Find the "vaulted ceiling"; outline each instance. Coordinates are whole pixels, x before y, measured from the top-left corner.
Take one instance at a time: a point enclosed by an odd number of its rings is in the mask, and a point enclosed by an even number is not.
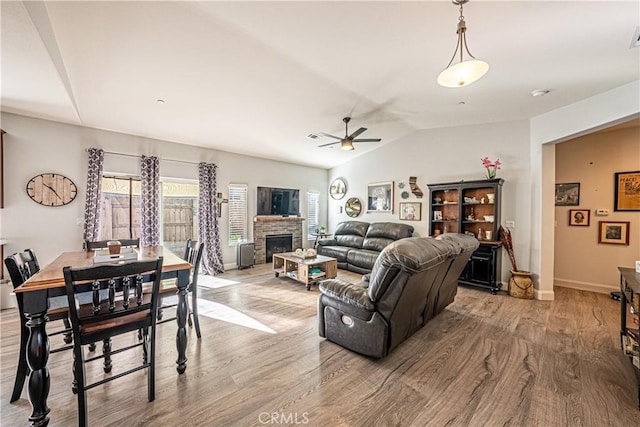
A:
[[[639,1],[471,1],[464,6],[469,48],[475,56],[488,62],[491,68],[484,78],[467,87],[451,89],[438,86],[435,79],[454,53],[459,9],[448,0],[424,1],[317,1],[197,2],[1,1],[2,80],[1,93],[2,111],[119,132],[320,167],[335,166],[383,144],[390,144],[414,130],[526,119],[578,101],[640,78],[640,49],[632,44],[638,39]],[[382,143],[359,143],[353,152],[316,146],[331,139],[309,140],[307,134],[325,132],[344,136],[344,116],[353,116],[349,129],[368,128],[361,138],[382,138]],[[546,96],[532,97],[532,90],[550,90]]]

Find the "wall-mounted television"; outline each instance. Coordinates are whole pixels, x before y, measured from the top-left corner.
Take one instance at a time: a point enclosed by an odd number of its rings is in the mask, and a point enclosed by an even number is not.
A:
[[[270,215],[293,216],[300,216],[299,189],[293,189],[266,187],[259,186],[257,189],[257,215]]]

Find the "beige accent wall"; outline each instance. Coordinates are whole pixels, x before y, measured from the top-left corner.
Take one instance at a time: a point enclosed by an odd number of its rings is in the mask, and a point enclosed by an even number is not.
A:
[[[633,267],[635,260],[640,260],[640,212],[614,212],[614,172],[640,170],[640,126],[616,130],[602,131],[576,138],[556,145],[556,183],[580,182],[580,197],[579,206],[565,207],[555,207],[555,252],[554,281],[555,285],[608,293],[619,288],[619,277],[617,266]],[[599,221],[630,221],[630,246],[603,244],[598,243]],[[569,226],[569,209],[579,209],[590,210],[590,226]],[[595,209],[610,209],[609,216],[595,216]]]

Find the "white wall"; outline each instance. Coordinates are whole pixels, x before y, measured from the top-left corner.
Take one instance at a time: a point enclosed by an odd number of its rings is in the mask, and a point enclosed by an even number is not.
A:
[[[333,231],[338,222],[351,219],[344,213],[339,213],[339,208],[351,197],[359,197],[366,212],[367,184],[384,181],[395,181],[394,214],[378,213],[364,213],[355,219],[370,222],[390,221],[399,223],[398,206],[402,199],[397,185],[400,181],[408,184],[409,176],[416,176],[418,184],[425,196],[419,199],[412,195],[405,201],[422,201],[422,221],[403,221],[415,227],[415,235],[424,236],[428,234],[428,216],[426,212],[429,194],[427,184],[465,180],[485,179],[481,158],[487,156],[493,160],[499,157],[504,166],[497,176],[504,179],[501,221],[514,220],[517,226],[512,229],[515,253],[520,269],[529,270],[530,251],[532,188],[529,153],[529,121],[517,121],[500,123],[418,131],[335,168],[330,171],[330,181],[340,176],[345,179],[348,187],[346,196],[338,201],[329,199],[329,232]],[[508,259],[503,253],[502,272],[502,281],[507,282],[510,266]]]
[[[10,241],[5,247],[5,255],[28,248],[34,248],[41,262],[46,264],[62,251],[79,250],[82,244],[87,154],[85,149],[90,147],[101,148],[108,151],[137,155],[156,155],[161,158],[197,162],[203,161],[216,163],[218,167],[217,180],[218,188],[225,196],[228,183],[248,183],[249,221],[249,233],[252,233],[252,219],[255,214],[256,186],[277,186],[300,189],[302,217],[306,212],[306,191],[317,191],[321,196],[321,212],[325,212],[328,194],[328,172],[323,169],[302,166],[158,140],[64,124],[17,115],[2,113],[2,128],[5,132],[5,207],[2,213],[0,236]],[[55,208],[41,206],[30,200],[26,193],[26,183],[31,177],[44,172],[60,173],[72,179],[78,187],[78,196],[70,205]],[[197,165],[162,160],[160,164],[161,177],[198,179]],[[104,169],[110,172],[139,173],[138,159],[106,154]],[[228,268],[235,266],[236,257],[235,248],[228,246],[228,219],[225,205],[220,225],[224,264]],[[321,223],[327,223],[324,214],[320,219]],[[305,246],[313,244],[305,241]]]
[[[579,206],[555,206],[556,221],[555,238],[554,281],[556,285],[606,293],[619,289],[619,273],[616,266],[634,266],[635,260],[640,260],[640,212],[614,210],[614,172],[633,171],[640,170],[640,127],[629,128],[593,133],[555,145],[556,153],[556,183],[580,182]],[[598,221],[630,221],[630,234],[629,245],[598,244]],[[572,209],[590,210],[590,219],[589,226],[569,226],[569,211]],[[597,208],[605,208],[611,211],[606,217],[593,215]]]
[[[532,169],[535,175],[532,182],[533,203],[532,220],[533,227],[531,239],[532,246],[531,259],[531,270],[539,274],[536,290],[536,299],[553,299],[554,249],[554,217],[555,150],[552,144],[572,138],[636,117],[640,114],[640,80],[546,113],[531,119],[531,153]]]

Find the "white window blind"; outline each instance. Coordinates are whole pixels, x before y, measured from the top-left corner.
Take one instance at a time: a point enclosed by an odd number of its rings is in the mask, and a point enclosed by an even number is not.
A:
[[[247,194],[248,190],[246,184],[230,184],[228,187],[228,201],[229,223],[229,245],[235,245],[240,241],[246,241],[248,238],[248,219]]]
[[[311,234],[316,232],[319,227],[319,214],[320,206],[319,201],[320,195],[317,193],[307,192],[307,216],[308,240],[313,240],[316,238]]]

